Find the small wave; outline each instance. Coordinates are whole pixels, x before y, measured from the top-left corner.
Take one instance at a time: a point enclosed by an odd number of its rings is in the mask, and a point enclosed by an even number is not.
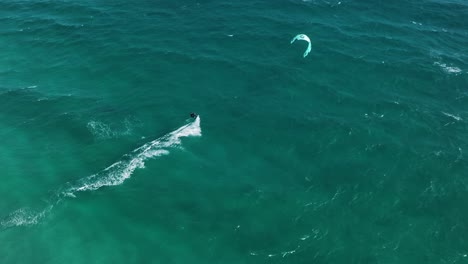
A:
[[[440,67],[446,72],[450,74],[456,74],[461,73],[462,70],[460,68],[452,66],[447,66],[446,64],[438,62],[435,62],[434,65],[436,65]]]
[[[463,119],[460,117],[449,113],[443,112],[442,112],[443,114],[454,119],[458,121],[460,121]]]
[[[172,132],[145,144],[134,150],[129,154],[125,155],[118,161],[101,171],[71,184],[66,188],[60,188],[59,191],[56,191],[54,197],[45,209],[37,211],[27,208],[21,208],[13,212],[0,221],[0,226],[4,228],[19,226],[27,226],[37,224],[48,213],[52,210],[53,206],[59,203],[65,198],[76,198],[76,192],[93,191],[105,186],[113,186],[122,184],[126,179],[130,178],[134,171],[139,168],[143,168],[147,159],[169,154],[169,148],[181,146],[181,137],[201,136],[200,117],[197,117],[193,122],[183,126]]]

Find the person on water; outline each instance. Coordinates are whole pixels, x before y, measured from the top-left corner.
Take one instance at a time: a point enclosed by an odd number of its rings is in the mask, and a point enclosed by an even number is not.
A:
[[[195,119],[197,116],[198,115],[192,112],[191,114],[190,112],[190,117]]]

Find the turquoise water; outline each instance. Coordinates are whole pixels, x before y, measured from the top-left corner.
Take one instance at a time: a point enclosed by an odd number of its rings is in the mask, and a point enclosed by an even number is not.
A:
[[[187,1],[13,0],[0,2],[0,263],[13,263],[468,263],[468,133],[468,4],[463,0],[327,1],[272,0],[268,1]],[[305,58],[301,57],[308,44],[302,41],[290,42],[300,32],[310,37],[313,51]],[[198,112],[199,118],[191,121],[189,112]]]

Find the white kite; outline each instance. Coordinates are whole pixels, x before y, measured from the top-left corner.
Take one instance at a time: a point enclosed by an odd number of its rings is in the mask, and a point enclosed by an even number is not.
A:
[[[297,40],[303,40],[308,42],[308,47],[304,53],[303,56],[304,58],[308,55],[311,50],[311,43],[309,37],[304,34],[298,34],[298,35],[294,37],[291,41],[291,44],[295,42]]]

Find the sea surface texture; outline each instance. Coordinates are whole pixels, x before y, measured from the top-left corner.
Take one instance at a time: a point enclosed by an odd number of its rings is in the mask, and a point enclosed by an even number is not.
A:
[[[159,263],[163,264],[314,263],[409,263],[468,263],[468,2],[464,0],[404,0],[381,1],[359,0],[197,0],[124,0],[4,0],[0,2],[0,263],[107,264]],[[304,58],[307,41],[291,41],[297,34],[305,34],[311,39],[312,51]],[[198,118],[190,118],[191,111],[198,114]]]

